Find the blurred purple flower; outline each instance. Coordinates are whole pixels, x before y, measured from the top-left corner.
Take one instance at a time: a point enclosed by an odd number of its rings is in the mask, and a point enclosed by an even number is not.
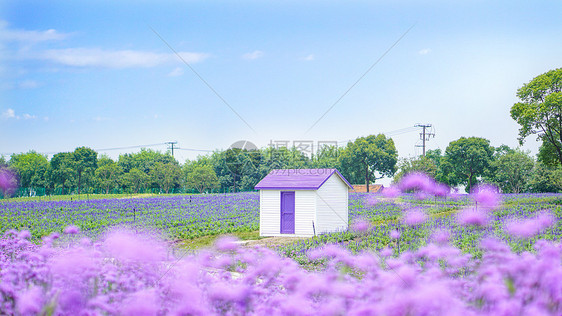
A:
[[[473,190],[470,195],[472,199],[476,202],[478,207],[489,209],[495,209],[499,207],[501,199],[497,188],[491,185],[487,184],[482,184],[484,185],[480,185]]]
[[[431,192],[435,184],[434,180],[425,174],[421,172],[411,172],[402,178],[399,184],[399,187],[403,192],[413,190],[424,192]]]
[[[424,223],[427,221],[428,217],[426,213],[423,210],[414,208],[408,211],[404,214],[403,220],[404,224],[405,224],[409,226],[416,226]]]
[[[450,193],[450,188],[446,185],[441,183],[437,183],[433,188],[432,193],[434,196],[439,197],[447,197]]]
[[[166,252],[164,246],[149,237],[136,235],[132,232],[122,230],[124,231],[116,231],[111,233],[105,240],[103,245],[109,252],[112,255],[116,258],[123,260],[129,260],[141,262],[154,262],[160,260],[164,257]]]
[[[64,229],[64,233],[66,234],[70,234],[72,235],[80,233],[80,229],[77,226],[73,225],[69,225]]]
[[[231,236],[225,236],[218,238],[215,242],[215,247],[220,251],[233,251],[237,250],[239,246],[237,243],[238,239]]]
[[[371,226],[371,223],[367,220],[363,218],[359,218],[359,219],[354,220],[351,225],[351,230],[354,232],[361,233],[365,232],[369,230]]]
[[[379,203],[380,202],[376,197],[374,194],[368,194],[364,199],[364,204],[369,206],[373,206]]]
[[[32,286],[32,287],[22,292],[17,298],[16,304],[19,315],[38,315],[42,309],[44,302],[44,297],[40,287],[38,286]]]
[[[400,190],[397,188],[393,186],[388,187],[384,188],[383,187],[382,194],[383,196],[387,198],[395,198],[400,195]]]
[[[532,218],[520,220],[513,220],[505,224],[505,229],[507,233],[515,237],[524,238],[524,239],[532,237],[539,234],[547,228],[551,227],[554,223],[554,216],[546,212],[542,212],[544,213],[539,214]]]
[[[28,230],[23,230],[19,232],[19,238],[22,239],[27,239],[31,238],[32,235],[31,234]]]
[[[433,235],[433,240],[434,238],[435,243],[440,244],[440,245],[448,243],[451,237],[451,232],[445,229],[438,229],[440,230],[435,231]]]
[[[401,233],[397,230],[392,230],[389,234],[390,238],[395,240],[400,238],[401,237]]]
[[[465,226],[473,226],[482,227],[487,225],[488,221],[488,215],[483,211],[479,209],[471,208],[466,208],[457,214],[456,220],[460,225]]]
[[[130,295],[129,299],[124,303],[122,310],[122,315],[133,316],[148,316],[157,315],[160,308],[158,301],[159,299],[157,294],[154,290],[150,289],[144,289]]]
[[[15,172],[10,169],[6,168],[0,168],[0,192],[6,197],[8,197],[16,190],[17,186],[17,177]]]

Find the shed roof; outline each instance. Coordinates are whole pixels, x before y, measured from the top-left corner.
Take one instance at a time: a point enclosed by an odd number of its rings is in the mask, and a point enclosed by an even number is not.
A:
[[[337,169],[274,169],[255,186],[255,189],[282,189],[305,190],[318,190],[333,174],[337,174],[349,188],[353,188],[351,184],[345,179]]]

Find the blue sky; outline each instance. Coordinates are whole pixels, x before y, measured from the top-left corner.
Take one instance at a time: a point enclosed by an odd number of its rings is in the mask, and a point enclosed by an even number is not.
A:
[[[179,141],[176,156],[181,163],[202,153],[186,149],[225,149],[236,140],[247,139],[261,147],[274,140],[344,141],[371,134],[401,130],[419,123],[434,124],[436,136],[428,142],[428,149],[445,149],[449,142],[463,136],[486,137],[495,146],[505,144],[516,147],[518,127],[509,114],[517,89],[537,75],[562,66],[562,2],[557,1],[315,1],[124,1],[7,1],[0,5],[0,153],[7,154],[34,150],[45,153],[69,151],[80,145],[100,149]],[[402,157],[420,154],[418,130],[406,133],[390,132]],[[307,131],[385,51],[413,25],[412,29],[313,128]],[[155,33],[152,28],[183,57],[240,116],[242,120],[189,69]],[[530,137],[524,147],[535,154],[539,144]],[[104,152],[115,158],[121,153],[139,149],[124,149]],[[165,150],[163,145],[150,148]]]

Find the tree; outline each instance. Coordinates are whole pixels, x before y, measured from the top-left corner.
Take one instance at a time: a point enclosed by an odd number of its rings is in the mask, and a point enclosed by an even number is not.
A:
[[[61,152],[63,153],[58,153],[53,156],[50,161],[50,167],[48,171],[49,176],[50,180],[53,184],[54,188],[60,188],[64,189],[74,186],[74,181],[76,178],[76,172],[73,167],[74,163],[73,158],[73,154],[69,152]]]
[[[383,134],[357,138],[354,142],[349,142],[340,157],[340,164],[343,175],[354,183],[360,182],[362,177],[369,193],[369,185],[373,182],[386,176],[391,177],[396,172],[397,152],[393,140],[387,137]]]
[[[173,188],[177,185],[179,185],[179,180],[181,176],[181,170],[177,163],[167,163],[157,162],[154,166],[150,173],[151,178],[159,187],[162,190],[166,193],[169,193],[169,190]]]
[[[178,163],[170,154],[166,153],[162,153],[154,150],[142,148],[140,152],[120,155],[117,163],[122,169],[126,173],[135,168],[142,171],[148,175],[153,168],[155,164],[159,162],[166,164],[167,163]]]
[[[75,149],[72,155],[73,161],[73,167],[76,173],[78,193],[79,194],[81,193],[81,189],[83,184],[88,184],[92,179],[97,168],[97,152],[89,148],[85,147],[79,147]]]
[[[524,191],[531,177],[533,169],[535,163],[532,157],[527,153],[518,149],[509,151],[502,155],[492,162],[492,166],[494,170],[492,177],[493,180],[504,193],[520,193]]]
[[[422,156],[415,158],[405,158],[400,160],[398,164],[398,168],[399,172],[394,176],[393,182],[398,183],[402,177],[412,172],[422,172],[430,177],[435,179],[437,174],[437,166],[433,160],[426,156]]]
[[[29,153],[15,154],[12,155],[9,162],[11,169],[15,170],[19,176],[20,186],[24,188],[31,188],[44,187],[47,185],[45,177],[45,174],[49,164],[47,157],[34,151],[27,152]]]
[[[466,185],[467,192],[470,192],[472,188],[477,182],[477,177],[481,177],[485,175],[489,168],[492,161],[492,157],[494,153],[494,147],[490,146],[489,140],[483,138],[473,137],[466,138],[462,136],[460,139],[450,142],[446,149],[442,169],[448,179],[449,185],[457,185],[462,184]]]
[[[145,173],[139,169],[133,168],[127,173],[123,174],[123,185],[128,189],[136,194],[142,189],[146,188],[149,180],[149,176]]]
[[[562,164],[562,68],[549,71],[536,77],[526,84],[521,87],[517,92],[517,97],[521,100],[512,106],[510,113],[512,118],[522,127],[519,130],[519,141],[522,145],[525,138],[533,134],[537,134],[537,140],[541,140],[548,150],[542,153],[548,152],[560,164]]]
[[[193,188],[197,189],[201,193],[202,193],[209,189],[215,189],[219,187],[219,181],[217,176],[214,170],[211,166],[207,165],[203,165],[194,168],[191,172],[187,174],[186,180],[186,184],[189,188]]]
[[[110,158],[102,157],[98,162],[99,166],[95,172],[95,177],[99,186],[108,194],[110,190],[114,188],[119,186],[120,182],[120,177],[121,171],[118,165]]]
[[[339,169],[339,157],[342,153],[344,149],[340,147],[334,146],[326,146],[319,149],[318,150],[316,155],[312,157],[312,168],[335,168]]]
[[[537,163],[534,169],[530,180],[528,186],[528,190],[535,193],[552,192],[556,193],[562,191],[562,169],[559,167],[554,168],[550,168],[542,163]]]

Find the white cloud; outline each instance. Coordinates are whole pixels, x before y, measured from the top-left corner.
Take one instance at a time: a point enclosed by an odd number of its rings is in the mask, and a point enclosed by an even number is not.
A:
[[[183,75],[184,71],[183,68],[179,67],[177,67],[174,69],[169,73],[168,72],[168,76],[173,77],[175,77]]]
[[[35,31],[12,29],[8,28],[8,24],[5,20],[0,20],[0,40],[5,41],[12,41],[33,43],[38,42],[46,41],[63,40],[69,36],[69,34],[61,33],[53,29],[49,29],[44,31]]]
[[[81,67],[121,68],[144,67],[151,67],[176,62],[181,62],[176,54],[170,53],[157,53],[144,51],[126,50],[107,50],[96,48],[69,48],[65,49],[54,49],[46,50],[34,56],[37,59],[41,59],[68,66]],[[202,61],[209,56],[203,53],[179,52],[178,54],[188,63],[196,63]]]
[[[302,58],[302,60],[307,61],[313,61],[315,59],[315,55],[314,54],[310,54]]]
[[[8,108],[8,109],[3,112],[2,111],[1,117],[4,119],[15,119],[20,120],[18,119],[22,118],[26,120],[32,119],[36,119],[37,118],[35,115],[31,115],[27,113],[24,113],[21,118],[18,114],[17,116],[14,110],[10,108]]]
[[[431,51],[431,49],[429,48],[423,48],[425,49],[420,49],[422,50],[418,51],[418,54],[423,55],[429,54]]]
[[[10,108],[3,112],[2,113],[1,117],[5,119],[17,118],[13,109]]]
[[[264,53],[262,51],[258,50],[257,50],[256,51],[242,55],[242,58],[248,60],[254,60],[263,57]]]

